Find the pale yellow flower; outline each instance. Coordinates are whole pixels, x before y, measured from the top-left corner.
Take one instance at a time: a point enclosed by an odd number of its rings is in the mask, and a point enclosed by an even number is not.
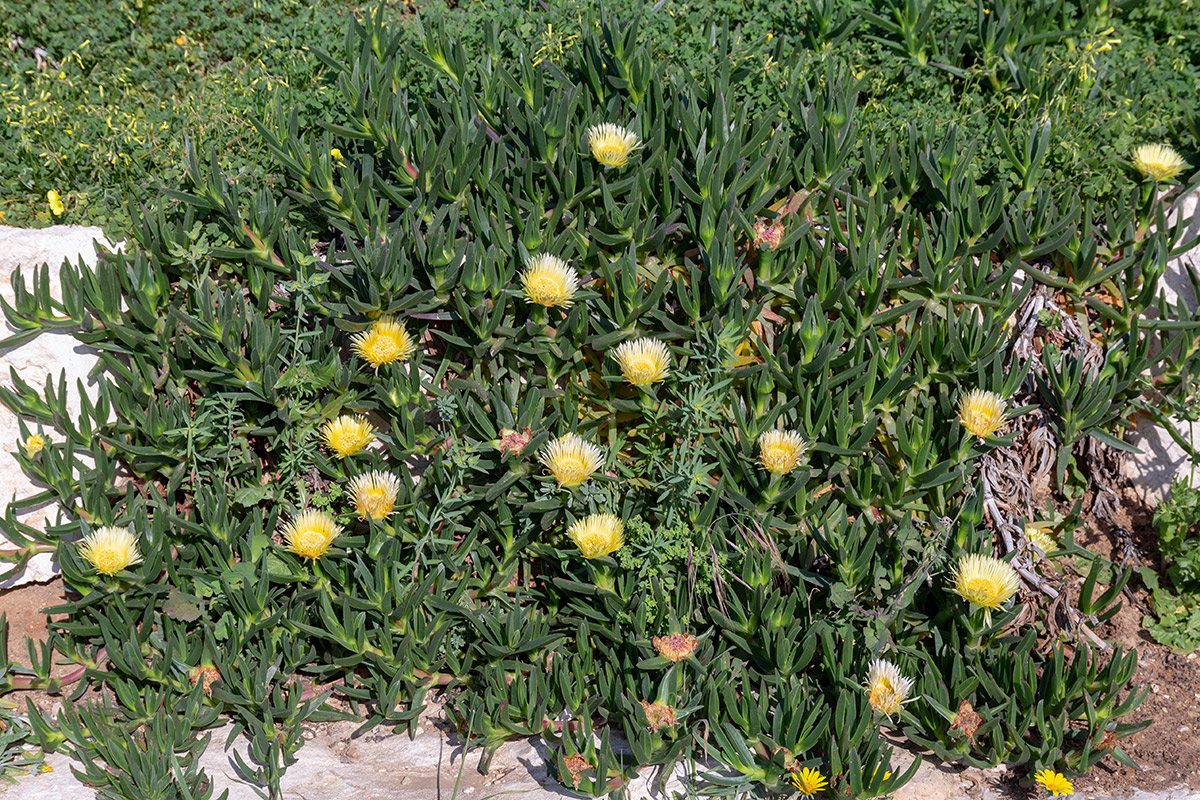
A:
[[[352,337],[352,349],[361,357],[377,369],[382,365],[395,361],[408,359],[416,351],[416,343],[402,324],[389,317],[383,317],[373,323],[370,329],[359,333]]]
[[[1058,543],[1048,532],[1040,528],[1030,527],[1025,527],[1025,534],[1027,539],[1041,550],[1043,554],[1048,554],[1058,549]]]
[[[1035,780],[1040,785],[1052,796],[1069,796],[1074,794],[1073,785],[1066,777],[1061,774],[1048,769],[1043,769],[1035,774]]]
[[[110,576],[143,560],[138,548],[136,535],[127,528],[121,527],[102,527],[84,538],[80,543],[80,553],[98,572]]]
[[[954,582],[953,591],[965,600],[986,610],[985,618],[990,622],[990,612],[1004,605],[1016,594],[1020,586],[1019,576],[1012,566],[998,558],[981,554],[968,554],[960,557],[952,573]]]
[[[345,158],[339,148],[331,148],[329,152],[332,160],[337,161],[341,161]]]
[[[668,348],[659,340],[645,337],[623,343],[617,347],[614,354],[622,373],[628,382],[636,386],[646,386],[662,380],[668,375],[670,360]]]
[[[759,439],[760,454],[759,458],[762,468],[776,475],[787,474],[796,468],[804,459],[809,445],[797,432],[789,430],[769,430],[761,435]]]
[[[897,666],[883,659],[876,659],[871,662],[865,687],[871,707],[876,711],[889,717],[900,710],[901,706],[908,701],[913,684],[912,680],[903,676]]]
[[[578,486],[604,465],[604,454],[600,448],[575,434],[567,434],[548,443],[539,456],[539,461],[545,465],[554,476],[561,487]]]
[[[327,513],[317,510],[306,510],[292,520],[282,533],[290,551],[304,558],[316,559],[327,552],[332,542],[342,531],[333,518]]]
[[[584,557],[590,559],[607,555],[619,549],[623,544],[623,522],[612,514],[592,514],[573,523],[568,530],[568,536],[577,546]]]
[[[380,521],[392,514],[400,486],[399,481],[394,475],[380,471],[372,471],[355,477],[350,483],[350,493],[353,499],[359,519]]]
[[[974,389],[963,396],[959,404],[958,415],[960,422],[969,433],[981,440],[993,435],[1000,429],[1004,422],[1007,404],[1006,400],[996,393],[979,389]]]
[[[603,123],[589,128],[586,133],[587,141],[593,157],[601,164],[612,167],[621,167],[626,164],[631,153],[640,147],[639,137],[634,133],[620,126],[610,123]]]
[[[791,774],[792,783],[802,796],[808,798],[828,787],[828,781],[817,769],[806,767],[801,770]]]
[[[1176,177],[1187,168],[1188,164],[1178,152],[1167,144],[1144,144],[1135,149],[1132,158],[1133,165],[1144,177],[1149,178],[1157,182],[1163,182],[1171,180]]]
[[[30,434],[25,440],[23,447],[28,458],[32,458],[43,449],[49,442],[48,438],[44,435],[40,433]]]
[[[579,285],[577,272],[559,257],[549,254],[541,254],[529,258],[526,263],[526,269],[521,277],[523,288],[529,302],[548,307],[568,307],[572,305],[572,299]]]
[[[66,211],[60,195],[56,190],[49,190],[46,194],[46,199],[53,216],[60,216]]]
[[[325,443],[334,453],[339,458],[343,458],[356,454],[365,448],[374,438],[374,430],[364,417],[360,416],[354,417],[347,415],[342,415],[335,419],[326,422],[322,427],[322,432]]]

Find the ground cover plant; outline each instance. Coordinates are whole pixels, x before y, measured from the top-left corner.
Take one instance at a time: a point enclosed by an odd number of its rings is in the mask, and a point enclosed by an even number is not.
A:
[[[890,731],[955,762],[1018,765],[1051,793],[1120,749],[1141,694],[1129,686],[1137,658],[1096,636],[1127,580],[1072,542],[1076,518],[1032,506],[1035,481],[1103,515],[1123,429],[1136,410],[1162,419],[1194,392],[1200,320],[1157,292],[1168,259],[1187,246],[1165,212],[1196,172],[1181,142],[1143,141],[1108,160],[1094,196],[1051,178],[1059,95],[1046,91],[1038,125],[998,125],[977,137],[953,127],[860,128],[862,75],[782,54],[774,114],[747,87],[731,29],[712,29],[712,59],[695,73],[662,63],[640,37],[640,21],[593,10],[555,59],[485,36],[473,46],[430,23],[396,30],[382,11],[365,17],[320,56],[339,106],[315,133],[281,100],[256,127],[277,179],[250,188],[223,171],[218,153],[189,147],[184,178],[145,206],[132,206],[129,249],[61,269],[62,303],[49,297],[47,269],[17,279],[9,343],[59,327],[101,352],[98,398],[70,419],[61,382],[0,392],[29,425],[17,459],[47,490],[10,506],[3,521],[14,569],[36,552],[55,551],[73,595],[33,668],[9,670],[6,688],[53,687],[70,695],[56,719],[27,706],[31,741],[70,752],[103,797],[211,797],[196,735],[230,718],[252,745],[240,771],[272,798],[302,743],[300,723],[351,714],[370,727],[412,729],[432,693],[445,701],[465,740],[489,752],[510,737],[542,736],[552,748],[559,782],[580,796],[621,796],[636,770],[698,761],[695,788],[711,794],[884,796],[914,774],[891,770]],[[1017,43],[1038,9],[1101,41],[1111,8],[992,4],[957,58],[982,65],[1000,40],[985,18],[1011,20]],[[875,42],[942,80],[972,81],[935,63],[926,7],[910,1],[873,20]],[[41,534],[16,520],[20,508],[58,501],[74,520]],[[848,42],[837,5],[812,4],[813,35]],[[416,64],[436,77],[420,95],[403,89]],[[77,664],[79,674],[49,683],[53,658]]]
[[[1049,114],[1055,129],[1040,167],[1051,183],[1076,186],[1085,197],[1110,199],[1120,192],[1114,165],[1140,142],[1168,140],[1193,152],[1197,146],[1195,87],[1200,78],[1200,25],[1187,0],[1148,0],[1144,2],[1007,4],[958,0],[930,3],[853,0],[661,2],[641,8],[635,0],[613,0],[607,7],[620,17],[641,13],[640,42],[672,75],[709,73],[718,66],[713,21],[727,20],[734,31],[728,52],[740,98],[759,114],[780,114],[791,84],[832,65],[861,79],[858,121],[862,141],[910,124],[942,131],[952,123],[980,142],[973,158],[980,178],[1021,181],[1021,168],[991,129],[996,121],[1022,139]],[[272,186],[278,173],[251,124],[278,94],[297,111],[301,132],[319,131],[321,121],[342,123],[336,93],[317,54],[339,38],[347,17],[363,8],[346,0],[236,0],[105,0],[64,13],[56,3],[2,0],[0,9],[0,103],[4,116],[0,144],[7,156],[0,164],[0,223],[25,226],[67,222],[103,225],[114,241],[128,236],[127,200],[147,201],[161,184],[178,185],[186,162],[185,137],[220,146],[222,170],[244,187]],[[491,46],[504,60],[528,51],[531,60],[561,61],[577,45],[587,8],[569,0],[518,3],[479,0],[468,4],[386,3],[383,13],[406,47],[420,43],[413,10],[474,53]],[[432,67],[416,64],[396,78],[397,87],[424,97],[439,75]]]

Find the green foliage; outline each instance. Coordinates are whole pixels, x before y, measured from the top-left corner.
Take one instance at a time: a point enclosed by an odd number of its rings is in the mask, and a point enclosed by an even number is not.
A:
[[[772,52],[788,81],[765,88],[746,77],[737,33],[704,25],[709,49],[686,68],[656,51],[657,10],[627,20],[590,10],[550,59],[491,32],[478,41],[450,35],[453,17],[394,27],[383,9],[350,24],[341,47],[321,52],[333,108],[316,132],[282,96],[254,129],[271,161],[270,179],[249,186],[209,153],[187,146],[183,178],[145,206],[132,205],[129,249],[61,268],[62,302],[49,296],[47,269],[14,278],[10,342],[62,327],[99,353],[98,395],[71,418],[63,380],[0,390],[0,400],[51,438],[44,450],[15,457],[46,491],[14,503],[0,525],[18,549],[3,556],[17,570],[36,552],[55,551],[73,596],[59,609],[52,650],[116,699],[108,707],[68,703],[60,720],[33,723],[42,743],[122,767],[104,784],[120,797],[200,786],[191,745],[157,752],[117,736],[102,753],[81,734],[92,723],[130,731],[152,706],[178,709],[184,720],[154,731],[173,743],[229,717],[250,742],[238,770],[271,798],[301,743],[299,724],[335,716],[325,700],[335,692],[366,727],[414,728],[430,692],[445,692],[463,738],[492,752],[504,739],[539,735],[551,746],[560,783],[583,796],[621,795],[638,769],[715,759],[699,786],[716,794],[777,795],[801,767],[819,768],[836,795],[887,796],[914,774],[892,772],[888,727],[952,760],[1088,770],[1141,725],[1122,721],[1144,696],[1128,690],[1137,656],[1068,637],[1053,617],[1105,620],[1115,613],[1120,580],[1101,592],[1097,560],[1073,609],[1032,592],[992,609],[974,608],[955,592],[952,570],[964,554],[1000,555],[1031,575],[1036,566],[985,527],[988,460],[1037,441],[1061,495],[1079,495],[1092,484],[1096,448],[1119,448],[1129,414],[1177,399],[1200,364],[1200,317],[1157,294],[1166,259],[1186,245],[1165,209],[1186,185],[1146,185],[1112,160],[1100,191],[1080,193],[1051,162],[1048,127],[870,126],[862,76],[804,53]],[[1048,39],[1017,35],[1049,18],[1095,27],[1058,3],[1013,28],[947,39],[924,3],[904,3],[867,20],[877,45],[926,84],[966,78],[940,65],[1003,53],[1027,72],[995,74],[1001,88],[1045,76]],[[569,307],[530,303],[521,279],[532,254],[561,257],[580,279]],[[143,559],[100,573],[71,537],[115,525],[134,531]],[[600,467],[577,487],[546,474],[547,443],[570,433],[599,448]],[[992,435],[971,436],[956,418],[961,397],[979,387],[1009,400],[1009,419]],[[669,364],[664,380],[636,387],[624,378],[617,347],[647,337],[663,344]],[[885,718],[863,685],[877,657],[916,681],[908,703]],[[414,342],[411,357],[370,364],[359,341],[385,316],[401,321]],[[589,127],[622,124],[641,138],[625,166],[604,166],[589,153]],[[625,546],[588,553],[575,525],[598,513],[625,521]],[[390,514],[364,513],[351,482],[378,471],[396,478]],[[763,434],[792,430],[808,445],[790,469],[764,469]],[[376,434],[366,449],[333,447],[324,423],[359,416]],[[295,521],[308,510],[331,516],[329,549],[297,547]],[[68,510],[70,520],[43,533],[18,523],[14,511],[49,500]],[[830,45],[863,47],[833,5],[811,2]],[[1011,173],[985,154],[998,130],[1013,161]],[[1064,328],[1038,330],[1038,312],[1053,306]],[[1162,364],[1151,395],[1144,375]]]
[[[1200,491],[1180,480],[1175,480],[1167,497],[1155,511],[1154,519],[1164,571],[1170,587],[1160,586],[1158,576],[1153,573],[1143,575],[1152,591],[1151,604],[1157,618],[1148,616],[1144,622],[1155,639],[1179,652],[1191,652],[1200,647]]]

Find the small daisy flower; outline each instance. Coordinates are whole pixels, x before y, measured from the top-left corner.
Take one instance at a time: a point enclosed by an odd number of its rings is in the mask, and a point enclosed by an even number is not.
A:
[[[579,279],[576,271],[560,258],[550,254],[540,254],[529,258],[526,262],[526,269],[520,277],[528,302],[548,307],[569,307],[574,303],[572,299],[579,285]]]
[[[100,573],[110,576],[142,561],[135,534],[125,527],[102,527],[84,538],[79,545],[81,555]]]
[[[323,555],[329,548],[332,542],[343,530],[328,513],[316,510],[306,510],[293,519],[282,532],[289,550],[302,558],[316,559]]]
[[[361,451],[374,439],[374,430],[364,417],[360,416],[352,417],[348,415],[342,415],[335,419],[326,422],[322,427],[322,432],[325,443],[338,458],[345,458]]]
[[[561,487],[571,487],[580,485],[604,465],[604,454],[600,448],[575,434],[568,434],[549,442],[539,456],[539,460],[553,475]]]
[[[807,767],[791,774],[791,782],[803,797],[808,798],[828,787],[828,781],[817,769]]]
[[[614,354],[623,375],[628,382],[636,386],[646,386],[663,380],[669,373],[670,358],[668,349],[661,341],[645,337],[623,343],[616,348]]]
[[[1064,775],[1052,771],[1048,769],[1043,769],[1035,774],[1035,781],[1047,791],[1051,796],[1069,796],[1074,794],[1073,784]]]
[[[592,514],[573,523],[568,530],[568,536],[577,546],[584,557],[590,559],[606,555],[616,551],[623,545],[623,522],[612,514]]]
[[[958,418],[968,433],[982,440],[995,434],[1004,423],[1007,402],[998,393],[976,389],[967,393],[959,403]]]
[[[410,358],[416,349],[416,343],[403,324],[389,317],[384,317],[374,322],[369,330],[361,332],[351,338],[352,348],[358,356],[369,363],[376,369],[385,364]]]
[[[385,519],[392,513],[399,489],[399,481],[394,475],[380,471],[372,471],[355,477],[350,483],[350,493],[354,501],[356,511],[360,519],[377,521]]]
[[[636,134],[620,126],[610,123],[603,123],[590,127],[586,132],[586,137],[592,156],[600,163],[609,167],[621,167],[626,164],[630,155],[641,146],[639,138]]]
[[[889,717],[900,710],[901,706],[908,701],[913,684],[912,680],[903,676],[897,666],[883,659],[876,659],[871,662],[865,687],[868,694],[869,703],[874,710]]]
[[[32,458],[45,448],[49,441],[47,437],[40,433],[35,433],[27,437],[23,444],[23,448],[27,457]]]
[[[1157,182],[1165,182],[1173,179],[1186,169],[1188,165],[1181,155],[1168,144],[1144,144],[1134,150],[1132,158],[1133,165],[1144,177],[1149,178]]]
[[[997,558],[981,554],[971,554],[960,557],[952,573],[954,582],[953,591],[965,600],[985,609],[985,617],[990,625],[990,612],[1006,604],[1017,592],[1020,586],[1019,576],[1011,565]]]
[[[759,458],[762,468],[775,475],[782,475],[790,472],[803,462],[809,445],[797,432],[789,430],[771,430],[762,434],[759,439]]]

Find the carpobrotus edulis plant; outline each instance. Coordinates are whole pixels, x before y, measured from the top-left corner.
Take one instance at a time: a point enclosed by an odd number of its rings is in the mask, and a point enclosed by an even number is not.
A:
[[[122,570],[141,562],[143,559],[139,551],[136,535],[127,527],[106,526],[98,529],[80,542],[80,553],[98,572],[107,576],[111,576]]]

